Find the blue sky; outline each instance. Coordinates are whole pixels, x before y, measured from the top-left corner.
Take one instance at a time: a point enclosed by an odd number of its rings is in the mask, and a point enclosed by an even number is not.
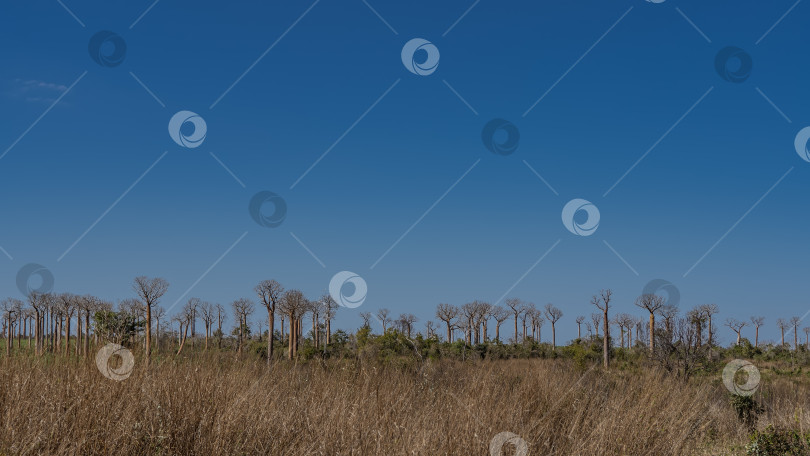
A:
[[[135,275],[164,276],[171,284],[162,306],[194,296],[224,304],[243,296],[252,298],[256,282],[271,277],[314,298],[326,292],[331,276],[346,269],[363,277],[370,291],[361,308],[339,310],[336,327],[355,328],[362,310],[417,314],[421,330],[439,302],[496,301],[508,292],[540,306],[550,301],[565,312],[557,333],[563,341],[575,336],[574,316],[593,312],[588,299],[602,288],[614,288],[616,311],[643,314],[631,304],[651,279],[666,279],[680,289],[682,309],[709,302],[720,305],[720,318],[766,315],[765,339],[777,339],[776,317],[802,316],[810,307],[803,289],[810,250],[806,237],[809,164],[794,151],[795,134],[809,124],[806,48],[810,6],[792,1],[731,1],[431,2],[244,2],[237,5],[168,0],[87,2],[65,0],[4,3],[0,8],[0,56],[0,194],[0,247],[0,291],[17,298],[16,272],[28,263],[40,263],[53,273],[56,291],[90,292],[109,299],[132,297],[130,285]],[[565,203],[580,197],[599,207],[600,225],[592,236],[578,236],[565,229],[560,216]],[[199,148],[182,148],[168,135],[169,118],[185,109],[204,118],[208,133]],[[414,37],[431,41],[441,53],[438,68],[430,75],[411,74],[402,63],[401,48]],[[268,228],[255,223],[247,209],[252,195],[271,190],[286,200],[287,215],[280,227]],[[493,154],[482,144],[481,129],[495,117],[511,122],[520,132],[519,148],[510,155]],[[741,84],[723,80],[715,69],[715,55],[728,45],[743,49],[754,62],[749,77]],[[116,33],[126,44],[126,55],[119,66],[102,67],[89,56],[88,43],[102,29]],[[731,331],[722,329],[721,341],[733,341]]]

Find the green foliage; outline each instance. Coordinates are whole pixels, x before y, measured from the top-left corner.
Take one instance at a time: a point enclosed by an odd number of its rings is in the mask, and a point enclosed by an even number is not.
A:
[[[755,428],[758,417],[764,410],[754,399],[752,396],[745,396],[734,394],[730,394],[729,397],[730,402],[735,411],[740,422],[745,425],[751,430]]]
[[[773,425],[769,425],[764,431],[758,431],[753,433],[750,437],[750,442],[745,446],[747,455],[758,456],[774,456],[797,455],[805,455],[810,454],[810,432],[800,433],[802,432],[792,429],[776,429]]]
[[[104,339],[114,341],[120,344],[126,343],[144,328],[145,322],[137,320],[136,316],[124,312],[104,311],[97,311],[93,317],[96,332]]]

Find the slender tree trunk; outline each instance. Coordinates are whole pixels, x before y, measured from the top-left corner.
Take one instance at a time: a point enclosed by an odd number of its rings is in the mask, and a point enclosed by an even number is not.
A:
[[[184,346],[187,337],[188,329],[190,325],[191,324],[187,324],[185,325],[185,329],[183,332],[182,340],[181,340],[178,351],[177,351],[176,355],[180,354]]]
[[[552,322],[552,335],[553,333],[552,346],[553,350],[556,350],[556,326],[554,322]]]
[[[151,303],[146,301],[146,322],[145,333],[146,331],[145,343],[146,347],[145,348],[146,361],[145,362],[148,368],[150,363],[151,349]]]
[[[603,328],[604,333],[603,344],[603,360],[604,368],[609,368],[609,330],[608,311],[608,307],[606,302],[603,318],[604,325]]]
[[[650,311],[649,326],[649,348],[650,354],[654,354],[654,334],[655,320],[654,313]]]
[[[275,308],[268,308],[268,334],[267,361],[269,367],[273,356],[274,346],[274,318]]]

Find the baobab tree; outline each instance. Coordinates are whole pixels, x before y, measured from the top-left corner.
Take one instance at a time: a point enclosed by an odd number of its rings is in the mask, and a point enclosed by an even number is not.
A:
[[[205,336],[205,343],[204,350],[207,351],[208,347],[208,342],[210,334],[210,329],[212,325],[215,318],[215,310],[213,305],[207,301],[203,301],[200,306],[200,311],[202,319],[204,324]]]
[[[539,327],[541,326],[541,322],[545,321],[542,316],[542,312],[535,308],[531,308],[528,312],[529,314],[531,330],[531,336],[534,341],[539,341],[538,335]]]
[[[556,350],[556,322],[563,316],[563,312],[558,308],[549,303],[548,302],[544,308],[544,312],[546,317],[550,322],[552,327],[552,348]]]
[[[473,340],[472,339],[473,326],[474,326],[473,322],[477,312],[475,305],[473,302],[463,304],[460,308],[460,315],[459,319],[464,322],[465,334],[465,341],[467,345],[472,345]]]
[[[798,327],[801,321],[801,317],[795,316],[791,318],[789,322],[790,326],[792,326],[794,335],[794,351],[798,350]]]
[[[274,324],[276,309],[282,297],[284,290],[281,284],[274,280],[262,280],[254,289],[261,302],[266,308],[268,315],[268,335],[267,358],[267,365],[270,366],[273,355],[274,347]]]
[[[153,309],[153,313],[156,329],[155,334],[156,336],[155,351],[159,353],[161,344],[161,334],[160,327],[161,321],[165,319],[166,315],[166,310],[161,306],[157,306]]]
[[[487,329],[487,324],[491,311],[493,307],[492,304],[482,301],[475,300],[474,304],[476,311],[475,319],[476,330],[475,328],[476,343],[484,343],[488,340]]]
[[[806,336],[806,338],[805,345],[806,349],[810,349],[810,327],[804,327],[803,330]]]
[[[413,314],[401,314],[399,320],[402,326],[403,332],[407,332],[407,337],[410,338],[413,324],[418,320]]]
[[[435,329],[435,325],[433,321],[432,320],[428,320],[425,322],[426,338],[433,338],[436,336]]]
[[[85,321],[84,329],[85,331],[85,336],[83,342],[82,354],[86,357],[89,353],[90,343],[91,313],[95,312],[98,308],[100,304],[100,300],[91,295],[85,295],[81,297],[80,304],[80,310],[84,313]]]
[[[713,344],[713,316],[719,312],[719,307],[715,304],[705,304],[699,307],[699,308],[703,313],[706,318],[708,325],[707,327],[708,331],[708,344],[710,349]]]
[[[582,340],[581,339],[581,326],[584,321],[585,321],[585,317],[580,315],[581,316],[577,316],[575,320],[577,324],[578,332],[578,339]]]
[[[670,335],[670,341],[672,341],[672,337],[674,333],[673,321],[677,316],[679,312],[679,309],[676,305],[666,304],[659,310],[659,314],[664,320],[664,328],[666,333]]]
[[[331,344],[331,321],[335,318],[338,305],[331,295],[327,293],[321,296],[320,303],[323,309],[323,313],[325,322],[325,326],[326,336],[325,341],[326,345]]]
[[[254,312],[255,307],[252,301],[246,298],[241,298],[232,302],[232,306],[234,310],[234,315],[238,321],[237,325],[238,329],[238,353],[242,353],[243,346],[244,332],[247,327],[247,318]]]
[[[280,310],[287,315],[290,323],[288,355],[290,360],[294,359],[297,354],[299,336],[301,329],[301,319],[306,309],[307,301],[302,292],[298,290],[293,289],[285,292],[282,296],[280,303]]]
[[[616,325],[619,326],[621,334],[621,345],[623,349],[625,345],[625,332],[627,335],[627,349],[631,348],[632,342],[632,326],[634,325],[635,321],[634,317],[626,313],[617,314],[614,320]]]
[[[649,313],[649,351],[651,355],[654,351],[654,339],[655,317],[655,313],[659,311],[664,305],[665,301],[663,297],[653,294],[644,294],[636,298],[635,305],[641,308],[646,309]]]
[[[591,303],[603,312],[602,321],[604,325],[603,352],[603,363],[605,368],[608,368],[609,364],[609,307],[612,296],[612,290],[608,289],[604,289],[600,291],[600,295],[594,295],[591,300]]]
[[[505,302],[506,306],[510,309],[514,315],[514,340],[516,345],[519,341],[518,324],[518,320],[521,313],[524,312],[525,306],[523,302],[518,298],[508,298]]]
[[[700,348],[702,345],[703,323],[705,322],[707,317],[704,311],[701,306],[699,306],[694,308],[687,312],[686,317],[689,322],[695,326],[695,348]]]
[[[508,310],[502,307],[498,306],[494,306],[492,315],[496,322],[495,340],[500,342],[499,333],[501,324],[507,319],[509,318],[510,314]],[[448,332],[449,330],[449,322],[448,324]]]
[[[790,326],[788,322],[781,318],[779,318],[776,323],[781,332],[781,345],[783,346],[785,345],[784,338],[784,333],[786,329]]]
[[[227,316],[225,309],[220,303],[215,303],[214,307],[217,317],[217,339],[218,337],[217,345],[218,349],[221,349],[222,336],[223,334],[222,330],[222,326]]]
[[[34,315],[35,319],[34,326],[34,331],[35,355],[42,355],[44,347],[44,315],[48,308],[52,298],[50,294],[46,293],[42,293],[33,290],[28,293],[28,299],[30,307],[34,310]]]
[[[751,316],[750,320],[752,324],[755,328],[755,347],[758,347],[758,337],[759,329],[764,323],[764,317],[758,316]]]
[[[133,285],[133,289],[146,307],[146,325],[145,329],[146,335],[146,346],[145,350],[146,358],[146,365],[148,366],[150,362],[151,350],[151,331],[152,307],[156,305],[168,289],[169,285],[168,281],[162,278],[148,278],[144,276],[140,276],[135,278]]]
[[[734,318],[729,318],[725,320],[725,325],[727,326],[735,332],[737,336],[736,345],[739,345],[741,340],[741,334],[742,328],[748,324],[746,322],[740,321]]]
[[[13,339],[12,332],[13,334],[14,321],[17,319],[22,308],[22,303],[20,300],[13,298],[5,298],[0,305],[2,309],[3,317],[7,321],[6,346],[6,352],[9,357],[11,354],[11,348],[13,344]]]
[[[64,349],[65,355],[69,356],[70,352],[71,322],[73,316],[76,311],[79,299],[79,297],[73,294],[68,293],[64,293],[60,295],[61,312],[65,320],[65,340]]]
[[[376,315],[381,324],[383,328],[383,334],[385,334],[387,329],[387,325],[390,321],[389,315],[390,313],[389,309],[385,308],[382,308],[377,311]]]
[[[595,335],[598,339],[599,335],[599,329],[601,325],[602,317],[603,317],[602,313],[592,313],[591,316],[591,320],[593,324],[594,328]]]
[[[200,298],[192,297],[187,301],[178,317],[178,321],[180,324],[180,332],[182,333],[178,350],[176,355],[179,355],[184,347],[190,327],[192,327],[194,320],[196,317],[196,312],[201,303]]]

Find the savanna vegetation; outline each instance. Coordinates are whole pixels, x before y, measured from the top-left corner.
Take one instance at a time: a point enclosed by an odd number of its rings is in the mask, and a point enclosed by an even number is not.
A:
[[[655,294],[636,298],[640,316],[613,312],[614,295],[607,289],[592,297],[590,316],[568,317],[551,303],[541,308],[513,297],[498,306],[477,300],[460,306],[437,304],[435,315],[422,321],[411,313],[394,317],[387,309],[358,313],[360,328],[352,332],[331,328],[339,306],[329,294],[313,300],[270,279],[257,285],[252,298],[237,298],[228,307],[192,297],[172,316],[159,304],[169,285],[164,279],[140,277],[134,280],[132,298],[113,304],[92,296],[31,292],[26,300],[2,300],[3,336],[0,373],[0,454],[451,454],[810,455],[810,352],[807,338],[800,344],[798,318],[777,321],[781,343],[759,342],[759,329],[767,322],[761,317],[717,323],[718,306],[708,304],[682,312]],[[733,359],[748,359],[761,375],[750,394],[729,389],[720,376],[725,366]],[[576,339],[559,341],[556,332],[563,324],[576,325]],[[735,336],[733,345],[718,345],[717,330],[726,327]],[[751,371],[740,371],[733,383],[745,384]]]

